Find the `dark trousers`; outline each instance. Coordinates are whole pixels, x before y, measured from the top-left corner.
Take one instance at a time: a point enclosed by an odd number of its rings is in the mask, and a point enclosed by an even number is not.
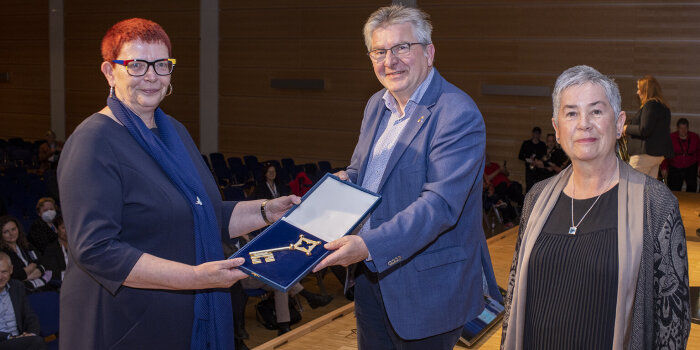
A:
[[[524,202],[524,196],[522,186],[519,182],[513,181],[509,185],[504,182],[500,183],[495,189],[495,192],[502,196],[506,196],[510,199],[518,203],[519,206],[522,207]]]
[[[669,165],[668,174],[668,184],[669,188],[673,191],[680,191],[682,187],[683,182],[686,181],[686,192],[696,192],[697,186],[697,177],[698,165],[697,163],[685,168],[676,168]]]
[[[230,292],[232,300],[232,309],[234,321],[234,332],[235,338],[242,338],[242,335],[246,333],[245,330],[245,309],[248,298],[243,289],[240,281],[234,284],[230,289]]]
[[[453,349],[461,334],[463,327],[441,334],[417,340],[406,340],[399,337],[394,330],[387,316],[376,275],[366,270],[363,263],[359,263],[355,280],[355,312],[357,320],[358,344],[358,350],[421,350],[425,349],[438,350],[449,350]]]
[[[1,341],[0,344],[0,350],[42,350],[46,349],[46,347],[43,338],[39,336],[27,336]]]

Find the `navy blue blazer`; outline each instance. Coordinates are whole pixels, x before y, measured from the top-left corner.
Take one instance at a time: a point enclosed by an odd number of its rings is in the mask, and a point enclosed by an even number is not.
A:
[[[485,128],[483,119],[476,105],[468,95],[447,81],[436,71],[428,88],[398,140],[378,188],[383,200],[371,216],[370,229],[362,234],[373,260],[367,263],[369,269],[379,273],[379,284],[388,317],[397,334],[404,339],[419,339],[453,330],[480,314],[484,306],[483,275],[487,278],[490,294],[500,299],[481,223],[482,213],[481,199],[485,144]],[[347,172],[352,183],[362,184],[373,143],[381,119],[387,110],[382,97],[387,90],[383,89],[372,96],[366,106],[359,138]]]

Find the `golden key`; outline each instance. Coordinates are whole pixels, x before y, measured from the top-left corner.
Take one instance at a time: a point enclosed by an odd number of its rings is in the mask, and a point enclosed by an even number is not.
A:
[[[322,241],[315,241],[308,238],[305,238],[303,234],[299,234],[299,240],[295,243],[287,246],[262,250],[251,252],[249,253],[251,260],[252,264],[258,264],[263,262],[267,263],[275,261],[273,253],[279,251],[293,250],[297,250],[303,252],[308,256],[310,256],[311,252],[314,248],[322,243]]]

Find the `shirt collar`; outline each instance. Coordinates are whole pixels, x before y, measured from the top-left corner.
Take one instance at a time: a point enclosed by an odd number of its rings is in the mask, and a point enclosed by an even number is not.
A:
[[[421,100],[431,82],[434,75],[434,68],[431,66],[429,74],[425,79],[418,87],[411,96],[407,104],[412,102],[417,104]],[[397,112],[397,102],[393,95],[387,89],[382,97],[386,107],[393,112]]]

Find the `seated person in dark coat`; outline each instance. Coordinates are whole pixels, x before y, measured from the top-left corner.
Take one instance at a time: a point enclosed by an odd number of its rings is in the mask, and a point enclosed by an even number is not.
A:
[[[15,268],[12,274],[12,278],[20,281],[24,281],[26,287],[31,290],[35,290],[45,286],[46,282],[45,278],[51,278],[47,274],[44,278],[45,269],[39,262],[40,255],[36,252],[34,248],[27,240],[22,229],[22,226],[16,218],[9,216],[4,216],[0,218],[0,228],[2,231],[2,239],[0,239],[0,251],[4,252],[10,257],[12,264]]]
[[[42,255],[49,244],[56,241],[57,237],[56,232],[56,228],[52,223],[57,214],[56,204],[53,198],[49,197],[39,198],[36,208],[36,212],[39,217],[32,223],[27,239]]]
[[[13,266],[10,258],[7,254],[0,252],[0,349],[25,350],[45,349],[43,338],[37,335],[40,331],[40,327],[38,319],[30,307],[26,298],[23,284],[19,281],[10,279],[13,270]]]
[[[41,259],[41,262],[47,271],[51,271],[51,281],[46,281],[59,286],[63,279],[68,261],[68,247],[66,231],[62,216],[57,216],[53,223],[57,230],[58,239],[47,246],[44,254]]]

